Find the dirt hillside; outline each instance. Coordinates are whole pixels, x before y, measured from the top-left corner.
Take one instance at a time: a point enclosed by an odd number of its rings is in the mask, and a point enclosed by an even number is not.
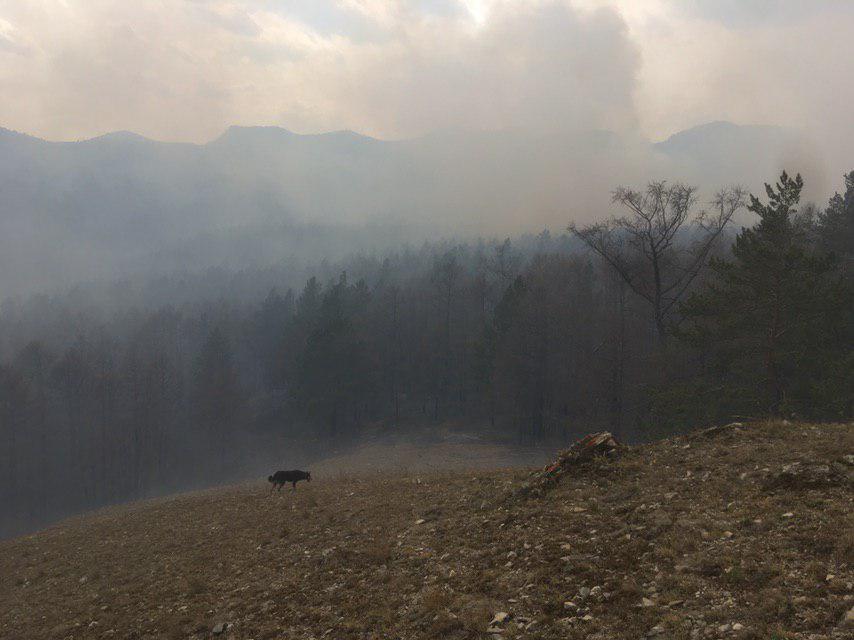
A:
[[[483,442],[464,436],[426,443],[408,442],[404,440],[368,442],[337,455],[330,456],[312,465],[312,471],[325,479],[356,475],[367,476],[373,473],[392,473],[399,475],[404,472],[430,473],[435,472],[495,470],[511,467],[530,468],[542,466],[554,456],[554,450],[544,448],[520,447]]]
[[[529,470],[422,472],[330,477],[321,473],[294,493],[269,494],[264,482],[132,504],[68,520],[40,533],[0,543],[0,639],[125,638],[146,639],[459,638],[743,638],[782,639],[854,638],[854,425],[760,424],[707,431],[628,449],[611,458],[600,458],[564,473],[559,484],[531,494]]]

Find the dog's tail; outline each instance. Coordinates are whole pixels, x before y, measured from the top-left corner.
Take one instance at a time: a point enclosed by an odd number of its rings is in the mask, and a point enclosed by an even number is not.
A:
[[[269,475],[271,476],[268,476],[268,482],[273,482],[273,475]]]

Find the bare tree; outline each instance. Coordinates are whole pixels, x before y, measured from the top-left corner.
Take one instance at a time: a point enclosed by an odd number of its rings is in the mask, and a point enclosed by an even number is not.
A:
[[[669,319],[677,304],[707,263],[710,252],[736,211],[745,205],[746,191],[740,187],[729,187],[718,192],[712,202],[713,210],[691,214],[697,202],[697,188],[676,183],[671,185],[663,182],[650,182],[643,192],[620,186],[612,193],[612,201],[628,208],[628,215],[579,228],[573,223],[568,229],[604,259],[635,293],[651,305],[659,339],[663,342],[667,336]]]

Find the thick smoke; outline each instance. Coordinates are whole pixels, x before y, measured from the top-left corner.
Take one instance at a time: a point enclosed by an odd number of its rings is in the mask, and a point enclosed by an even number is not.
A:
[[[406,3],[320,3],[309,10],[308,3],[216,2],[123,3],[112,0],[53,2],[6,2],[0,12],[0,83],[5,89],[0,114],[1,125],[50,138],[74,139],[127,128],[158,139],[206,141],[231,124],[278,124],[301,132],[348,128],[384,137],[412,136],[438,129],[457,127],[480,129],[531,127],[547,130],[574,128],[625,129],[636,125],[632,97],[640,55],[629,39],[625,23],[613,8],[583,12],[561,2],[499,3],[480,19],[455,2],[446,7],[413,7]]]

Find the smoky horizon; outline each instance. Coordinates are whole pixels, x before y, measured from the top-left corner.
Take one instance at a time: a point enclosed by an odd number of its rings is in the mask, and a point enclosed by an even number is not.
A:
[[[179,640],[573,639],[796,640],[851,637],[854,616],[854,152],[852,57],[854,1],[840,0],[0,0],[0,639]]]

